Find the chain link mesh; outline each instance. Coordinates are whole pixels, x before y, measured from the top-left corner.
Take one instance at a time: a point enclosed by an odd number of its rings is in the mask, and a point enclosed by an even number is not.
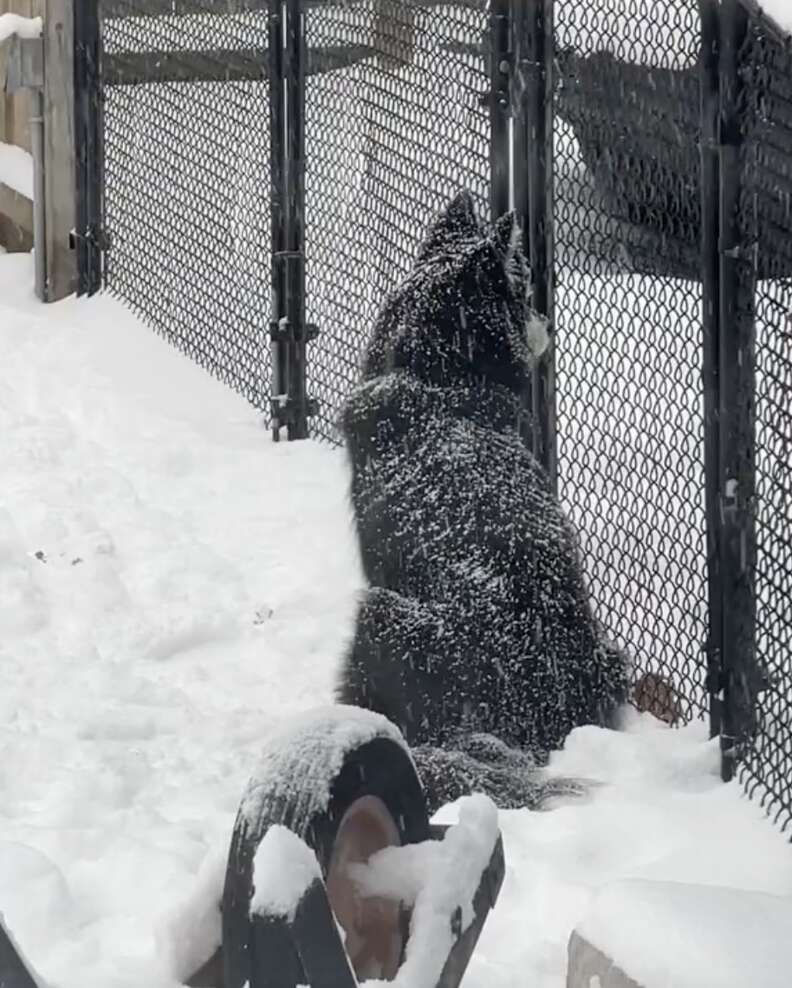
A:
[[[744,758],[741,777],[748,793],[760,800],[774,820],[785,829],[792,823],[792,40],[755,12],[750,16],[748,37],[740,58],[744,100],[744,141],[742,152],[741,228],[750,251],[756,243],[759,276],[753,303],[756,332],[756,570],[755,574],[757,667],[762,672],[756,711],[757,733]]]
[[[106,264],[107,286],[163,336],[262,410],[268,403],[269,356],[267,330],[270,303],[269,156],[267,14],[244,0],[225,0],[221,6],[208,0],[180,0],[172,16],[161,13],[172,5],[142,0],[99,0],[104,49],[105,191],[105,224],[111,239]]]
[[[307,11],[306,32],[308,47],[352,46],[366,53],[356,65],[308,78],[306,89],[306,294],[308,322],[318,325],[321,335],[310,345],[308,393],[319,400],[319,414],[312,420],[312,434],[337,442],[335,415],[358,375],[360,353],[385,296],[407,273],[428,220],[459,188],[468,188],[479,201],[484,216],[489,189],[489,115],[482,99],[489,87],[485,61],[476,53],[487,25],[485,0],[439,6],[413,0],[373,0],[344,5],[330,3]]]
[[[579,530],[596,611],[612,638],[633,657],[637,674],[652,671],[674,688],[673,714],[682,722],[706,712],[707,563],[702,372],[700,26],[695,0],[668,0],[658,20],[655,0],[635,0],[620,13],[609,0],[554,0],[554,229],[556,402],[560,496]],[[270,306],[267,17],[258,0],[225,0],[221,14],[210,0],[180,0],[153,17],[151,0],[100,0],[105,51],[105,223],[112,240],[107,259],[108,285],[164,336],[262,409],[267,407],[270,368],[266,332]],[[357,377],[360,353],[385,295],[406,275],[428,218],[459,188],[470,188],[485,213],[490,180],[487,46],[487,0],[440,4],[419,0],[357,0],[353,3],[306,3],[304,20],[308,57],[305,128],[306,316],[321,332],[309,346],[308,394],[319,402],[311,433],[336,443],[335,414]],[[756,296],[757,653],[763,680],[758,699],[758,732],[741,770],[744,783],[782,825],[792,822],[792,351],[792,73],[790,41],[754,12],[748,42],[741,54],[745,128],[742,168],[743,230],[760,276]]]
[[[701,363],[701,284],[695,280],[699,263],[700,207],[698,51],[700,31],[696,5],[683,0],[671,0],[658,20],[654,0],[639,0],[619,15],[606,0],[556,0],[554,14],[557,77],[555,134],[556,374],[559,492],[582,534],[584,555],[597,612],[611,636],[633,657],[637,672],[654,672],[676,690],[676,718],[688,720],[705,712],[707,597]]]

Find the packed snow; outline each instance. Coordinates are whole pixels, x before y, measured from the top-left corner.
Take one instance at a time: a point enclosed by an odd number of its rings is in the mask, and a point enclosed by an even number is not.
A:
[[[779,25],[784,30],[792,34],[792,4],[787,0],[759,0],[759,7]]]
[[[299,903],[313,884],[322,880],[321,872],[314,852],[292,831],[282,825],[273,825],[265,834],[255,853],[253,877],[254,890],[250,905],[251,914],[278,916],[293,919]]]
[[[273,445],[256,412],[105,297],[44,307],[34,301],[31,257],[3,254],[0,258],[0,783],[0,912],[34,969],[54,988],[172,988],[212,954],[220,933],[217,908],[231,828],[247,781],[261,763],[263,740],[312,707],[330,703],[335,666],[352,630],[356,594],[362,582],[346,496],[347,469],[341,452],[313,443]],[[506,859],[506,879],[465,977],[466,988],[563,987],[568,938],[604,885],[628,879],[659,879],[792,897],[792,856],[787,842],[736,784],[720,783],[718,747],[700,722],[674,732],[647,716],[629,715],[622,733],[590,728],[575,731],[551,762],[551,772],[595,781],[584,797],[561,801],[547,812],[500,812]],[[750,935],[722,919],[723,941]],[[440,813],[442,823],[456,819],[456,806]]]
[[[23,149],[0,141],[0,184],[4,184],[30,199],[33,197],[33,162],[32,155]]]
[[[792,898],[756,893],[667,882],[628,881],[609,884],[596,896],[589,913],[578,927],[579,933],[609,957],[617,958],[619,968],[645,988],[702,988],[744,988],[747,984],[766,988],[787,988],[792,968]],[[723,937],[724,929],[731,929],[736,935]]]
[[[405,848],[386,848],[374,855],[367,866],[357,866],[357,879],[364,893],[399,898],[412,906],[410,933],[405,952],[405,959],[393,983],[398,988],[436,988],[447,957],[457,938],[452,932],[451,918],[460,910],[460,935],[469,928],[474,918],[473,901],[483,873],[489,863],[498,838],[497,809],[489,798],[479,793],[460,800],[458,805],[459,819],[446,833],[441,841],[431,841]]]
[[[0,44],[15,35],[23,38],[30,39],[40,37],[42,32],[43,22],[41,17],[29,18],[13,13],[2,13],[0,17]]]
[[[329,801],[331,785],[342,765],[345,755],[366,742],[383,736],[405,747],[401,732],[386,718],[371,711],[340,705],[333,705],[293,717],[286,726],[270,733],[263,729],[261,737],[261,754],[242,801],[242,812],[254,829],[263,809],[261,802],[264,795],[271,799],[293,790],[295,779],[312,801],[301,810],[306,816],[325,809]]]

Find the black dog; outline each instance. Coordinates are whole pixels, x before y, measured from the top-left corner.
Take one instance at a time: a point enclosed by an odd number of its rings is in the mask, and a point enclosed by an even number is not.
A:
[[[351,494],[368,590],[360,606],[354,641],[344,661],[337,694],[340,701],[376,710],[397,723],[414,749],[433,805],[475,788],[487,790],[502,805],[534,805],[546,792],[537,782],[534,760],[560,745],[573,727],[587,723],[607,725],[628,691],[624,658],[605,641],[591,611],[574,530],[551,492],[547,477],[520,437],[523,396],[541,335],[529,304],[530,281],[512,214],[487,231],[479,224],[470,195],[460,194],[430,228],[409,278],[387,299],[365,353],[362,380],[345,405],[341,422],[352,466]]]

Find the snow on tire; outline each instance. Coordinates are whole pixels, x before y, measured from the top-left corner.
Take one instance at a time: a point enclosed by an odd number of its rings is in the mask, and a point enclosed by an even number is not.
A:
[[[283,825],[303,839],[316,856],[334,913],[343,928],[347,950],[357,978],[392,978],[402,960],[406,936],[405,925],[398,904],[386,899],[362,898],[348,874],[348,865],[367,861],[371,854],[385,846],[416,843],[429,838],[428,814],[421,784],[408,749],[398,729],[384,717],[356,708],[338,705],[300,717],[285,730],[265,740],[263,759],[241,802],[234,829],[226,875],[222,907],[224,974],[224,988],[241,988],[249,979],[250,902],[253,895],[254,858],[260,843],[272,825]]]

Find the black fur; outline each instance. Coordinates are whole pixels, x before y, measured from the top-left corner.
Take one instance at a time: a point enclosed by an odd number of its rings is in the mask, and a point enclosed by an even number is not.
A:
[[[459,195],[431,228],[410,276],[386,301],[365,354],[362,379],[343,409],[342,426],[352,467],[351,495],[368,589],[359,607],[355,637],[339,675],[338,700],[380,711],[397,724],[420,755],[434,803],[483,785],[504,805],[532,804],[537,788],[534,758],[559,746],[572,728],[585,723],[606,724],[626,695],[627,677],[623,657],[608,645],[594,619],[582,573],[576,535],[551,492],[546,475],[520,437],[523,394],[533,356],[531,344],[537,324],[528,305],[528,275],[510,215],[484,231],[468,194]],[[471,745],[470,739],[482,733],[495,736],[487,746]],[[519,748],[504,762],[497,744]]]

